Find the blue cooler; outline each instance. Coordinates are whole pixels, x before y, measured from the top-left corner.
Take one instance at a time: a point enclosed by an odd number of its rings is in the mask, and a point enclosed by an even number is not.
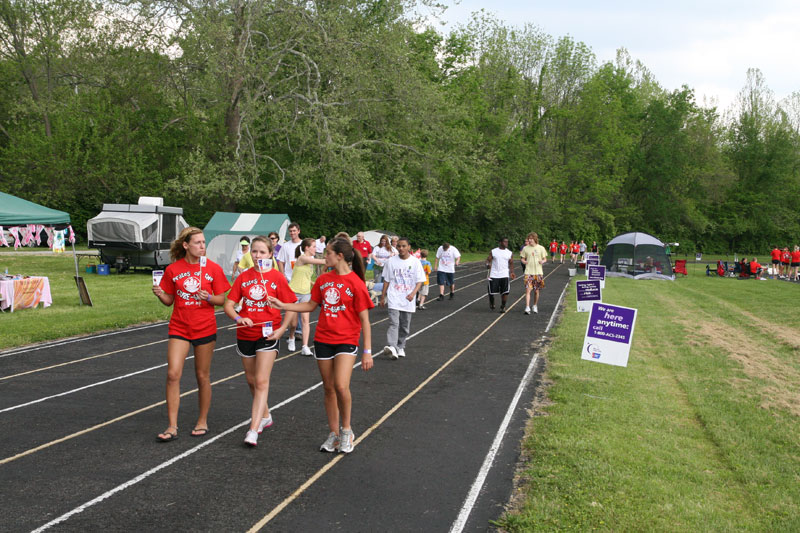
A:
[[[110,266],[107,264],[101,264],[97,265],[97,273],[100,275],[109,275],[109,270]]]

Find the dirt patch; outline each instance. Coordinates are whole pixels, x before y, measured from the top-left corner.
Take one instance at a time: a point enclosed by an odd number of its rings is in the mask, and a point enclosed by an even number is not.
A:
[[[743,331],[728,325],[716,318],[699,319],[699,310],[692,313],[693,319],[682,320],[687,329],[692,332],[693,339],[720,349],[741,366],[745,375],[769,384],[761,390],[762,397],[761,406],[767,410],[776,406],[800,417],[800,390],[795,386],[800,380],[800,372],[792,365],[774,355],[768,346],[755,342]],[[732,385],[745,389],[753,387],[753,383],[745,380],[733,380]]]
[[[736,378],[729,380],[730,385],[746,392],[751,396],[757,393],[761,400],[759,405],[766,410],[779,409],[784,410],[796,416],[800,416],[800,390],[796,385],[800,380],[800,370],[787,361],[775,356],[769,345],[757,342],[746,330],[728,325],[725,321],[687,302],[681,302],[684,312],[678,322],[686,329],[688,345],[695,347],[713,346],[739,364],[748,379]],[[777,327],[760,318],[745,311],[737,310],[756,328],[785,344],[800,350],[800,337],[795,331]],[[664,298],[660,298],[662,305],[674,305],[675,301],[668,301]]]

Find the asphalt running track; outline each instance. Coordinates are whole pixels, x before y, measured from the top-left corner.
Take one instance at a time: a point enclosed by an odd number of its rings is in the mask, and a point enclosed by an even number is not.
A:
[[[252,401],[235,350],[235,332],[224,315],[217,318],[220,328],[212,370],[213,398],[209,421],[212,433],[203,439],[190,437],[197,411],[193,365],[188,361],[183,374],[178,441],[158,444],[154,436],[167,425],[164,401],[166,327],[165,323],[0,352],[0,475],[2,490],[0,531],[85,531],[90,530],[263,531],[486,531],[509,499],[527,413],[543,362],[536,353],[556,312],[569,279],[567,264],[545,264],[546,287],[542,293],[538,315],[524,316],[524,292],[521,277],[512,283],[507,313],[489,312],[483,262],[465,265],[456,272],[456,299],[437,302],[438,287],[432,286],[428,309],[414,314],[406,359],[378,358],[371,372],[354,371],[351,385],[356,449],[348,456],[317,451],[327,433],[319,376],[313,359],[287,353],[284,342],[272,374],[270,403],[275,423],[263,433],[255,450],[242,445]],[[373,352],[383,347],[388,323],[385,307],[372,310]]]

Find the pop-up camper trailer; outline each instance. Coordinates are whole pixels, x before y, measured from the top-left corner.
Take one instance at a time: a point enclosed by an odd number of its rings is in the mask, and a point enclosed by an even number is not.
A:
[[[163,206],[163,197],[140,197],[138,204],[104,204],[102,212],[87,222],[88,238],[89,247],[98,248],[104,263],[113,265],[119,273],[133,267],[162,268],[170,263],[169,250],[171,243],[183,229],[189,226],[182,216],[183,208]]]

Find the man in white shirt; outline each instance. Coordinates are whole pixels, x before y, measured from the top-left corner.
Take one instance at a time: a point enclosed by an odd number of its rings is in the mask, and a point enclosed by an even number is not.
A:
[[[498,247],[492,250],[486,260],[486,267],[490,270],[488,282],[488,292],[490,307],[491,311],[495,309],[495,294],[501,294],[501,300],[500,313],[504,313],[510,288],[509,275],[511,279],[515,279],[516,276],[513,269],[513,253],[508,247],[508,238],[501,238],[498,243]]]
[[[279,271],[284,274],[288,281],[291,281],[294,263],[295,263],[295,251],[302,241],[300,237],[300,228],[298,223],[293,222],[288,226],[288,231],[290,236],[290,240],[282,244],[280,251],[278,252],[277,261]]]
[[[455,289],[454,280],[455,267],[460,263],[461,254],[455,247],[446,242],[437,249],[435,264],[434,268],[437,272],[437,283],[439,287],[440,294],[438,298],[441,302],[444,298],[445,285],[450,287],[450,299],[454,299],[454,293]]]
[[[410,331],[410,324],[412,315],[415,311],[416,306],[415,302],[417,293],[423,285],[426,276],[420,260],[410,254],[410,244],[407,238],[403,237],[398,239],[397,247],[398,255],[392,257],[385,262],[383,273],[383,287],[380,302],[380,306],[386,306],[388,301],[388,311],[390,323],[387,333],[387,345],[382,352],[387,354],[393,359],[400,357],[405,357],[405,343]]]
[[[282,244],[279,252],[276,258],[278,269],[286,277],[287,281],[291,281],[293,269],[296,260],[295,251],[301,243],[299,223],[291,222],[288,227],[288,231],[290,236],[290,240]],[[294,338],[289,331],[289,338],[287,342],[287,347],[290,352],[294,352],[296,347]],[[302,322],[298,320],[295,332],[295,336],[301,336],[302,328]]]

